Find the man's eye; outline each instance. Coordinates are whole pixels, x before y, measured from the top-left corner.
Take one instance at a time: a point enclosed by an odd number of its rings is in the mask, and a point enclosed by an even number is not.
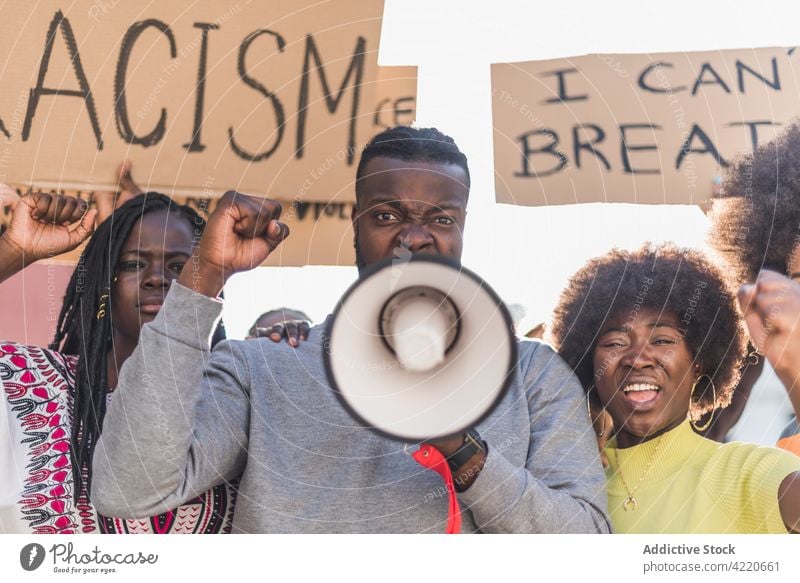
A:
[[[387,212],[379,212],[374,216],[380,221],[387,222],[396,221],[397,217],[393,213]]]
[[[178,273],[180,273],[186,264],[182,262],[178,262],[180,263],[175,263],[171,265],[171,269]]]
[[[119,263],[119,269],[129,271],[136,270],[142,268],[143,266],[142,262],[138,261],[127,261]]]
[[[444,225],[451,225],[455,223],[454,219],[451,217],[446,216],[442,216],[440,217],[436,217],[433,222],[437,224]]]

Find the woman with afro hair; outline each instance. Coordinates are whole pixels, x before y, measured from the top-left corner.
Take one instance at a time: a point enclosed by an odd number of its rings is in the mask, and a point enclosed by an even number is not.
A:
[[[588,262],[570,281],[555,310],[551,334],[554,345],[581,381],[592,409],[600,420],[595,426],[600,440],[608,440],[604,448],[610,516],[614,531],[625,533],[783,533],[800,531],[800,458],[781,450],[742,443],[719,444],[695,433],[709,423],[716,410],[727,405],[738,380],[738,367],[745,353],[745,339],[736,302],[721,274],[698,252],[667,245],[648,245],[634,252],[615,250]]]
[[[736,286],[748,285],[748,311],[754,314],[769,315],[768,329],[786,332],[782,335],[770,334],[758,341],[748,318],[753,343],[758,352],[765,355],[787,392],[794,411],[800,409],[800,291],[800,242],[800,122],[791,124],[774,140],[739,158],[726,172],[722,190],[714,201],[710,242],[729,264],[730,274]],[[800,455],[800,430],[795,419],[785,431],[779,445]],[[737,395],[735,411],[728,424],[737,420],[750,393],[748,384]],[[762,358],[754,367],[764,366]],[[748,402],[745,411],[749,411],[753,406]],[[762,321],[762,317],[755,317],[754,322]]]

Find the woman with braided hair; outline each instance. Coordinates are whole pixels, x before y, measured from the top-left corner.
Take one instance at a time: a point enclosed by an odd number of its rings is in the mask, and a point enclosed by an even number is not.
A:
[[[54,340],[48,349],[11,343],[0,343],[0,377],[4,390],[4,407],[0,411],[0,432],[12,438],[0,448],[0,475],[0,530],[7,532],[58,533],[100,532],[211,533],[229,532],[236,494],[230,484],[219,485],[176,509],[137,521],[100,516],[91,505],[92,450],[101,432],[108,399],[112,398],[120,369],[137,344],[140,328],[155,317],[171,284],[192,256],[193,247],[199,240],[206,222],[191,207],[179,205],[164,195],[151,192],[133,197],[101,224],[88,243],[68,285]],[[97,211],[85,211],[75,198],[37,194],[21,198],[8,230],[0,240],[0,282],[33,261],[73,249],[89,235]]]

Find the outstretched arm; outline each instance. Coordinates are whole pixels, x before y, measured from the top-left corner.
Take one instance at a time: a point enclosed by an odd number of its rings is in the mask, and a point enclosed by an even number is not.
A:
[[[763,270],[753,284],[742,286],[739,292],[739,301],[742,308],[749,333],[754,345],[770,362],[787,391],[796,415],[800,419],[800,338],[800,284],[776,272]]]
[[[754,284],[742,286],[739,293],[739,300],[753,344],[769,360],[787,391],[797,418],[800,419],[800,338],[800,284],[778,273],[765,270],[760,273]],[[787,528],[793,532],[800,532],[800,472],[796,472],[784,478],[778,492],[781,516]]]

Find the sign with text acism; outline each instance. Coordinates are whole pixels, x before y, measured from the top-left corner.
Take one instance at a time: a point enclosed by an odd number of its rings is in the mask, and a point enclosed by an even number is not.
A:
[[[282,220],[290,227],[291,235],[267,260],[266,265],[278,266],[329,265],[353,265],[355,261],[351,223],[353,202],[347,200],[317,201],[304,199],[304,193],[312,190],[319,176],[343,162],[332,155],[323,159],[307,160],[302,170],[304,178],[298,184],[295,199],[279,199],[283,207]],[[371,136],[389,127],[412,124],[416,114],[416,67],[379,67],[368,132]],[[178,203],[190,205],[206,218],[216,207],[214,192],[204,192],[199,195],[184,195],[173,191],[172,195]],[[0,189],[0,233],[11,217],[11,211],[19,196],[13,191]],[[152,173],[134,165],[133,176],[143,190],[158,190],[158,188],[145,182]],[[54,189],[86,200],[93,206],[96,199],[94,192],[69,189]],[[51,262],[72,264],[77,263],[82,247],[70,253],[57,257]],[[342,178],[346,190],[352,185],[355,175],[355,165]],[[18,187],[21,193],[28,189]],[[112,196],[109,192],[100,196]]]
[[[138,3],[101,0],[69,2],[5,0],[0,7],[0,17],[3,90],[0,94],[0,181],[50,189],[107,190],[115,187],[116,169],[123,158],[133,159],[137,179],[153,190],[189,196],[217,196],[229,189],[286,200],[328,201],[353,200],[353,178],[360,148],[375,132],[378,51],[383,0],[274,0],[267,2]]]
[[[492,65],[492,83],[496,201],[503,203],[534,206],[598,202],[661,204],[698,204],[711,196],[713,184],[736,156],[772,139],[800,113],[800,50],[781,48],[686,53],[618,55],[590,55],[567,59]]]

